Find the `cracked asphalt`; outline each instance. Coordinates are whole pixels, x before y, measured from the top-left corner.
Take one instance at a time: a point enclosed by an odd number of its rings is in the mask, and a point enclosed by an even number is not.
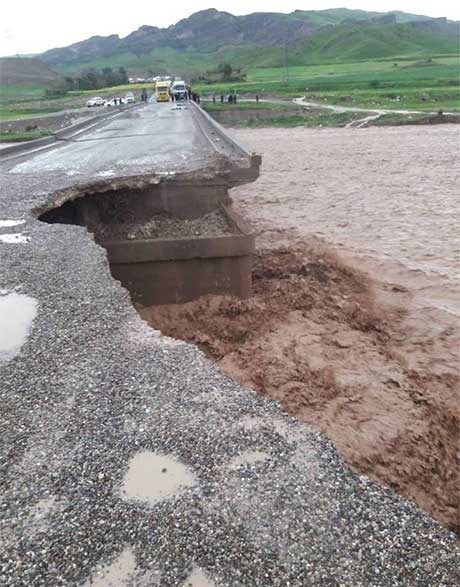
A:
[[[278,405],[242,388],[225,376],[194,347],[165,337],[148,327],[133,309],[127,292],[111,277],[105,253],[82,227],[40,222],[33,211],[93,189],[158,181],[158,172],[186,173],[191,170],[208,176],[218,172],[201,136],[192,137],[201,154],[188,160],[179,156],[191,152],[187,142],[168,160],[157,159],[148,142],[141,144],[137,138],[111,139],[114,150],[100,161],[91,159],[91,140],[1,162],[0,235],[19,234],[24,238],[0,240],[0,296],[13,294],[35,300],[36,315],[26,329],[22,346],[0,358],[0,466],[0,586],[66,586],[81,585],[261,587],[284,586],[401,586],[452,587],[460,584],[460,547],[455,537],[409,502],[375,483],[351,473],[328,440],[282,412]],[[151,501],[148,488],[140,485],[137,497],[123,491],[132,461],[140,454],[169,459],[187,472],[187,484],[178,478],[167,495]],[[140,124],[156,125],[157,106],[150,106],[137,115],[129,114],[103,128],[110,134],[110,125],[122,125],[129,134],[138,134]],[[192,123],[186,110],[180,110],[165,123],[181,128]],[[83,148],[90,163],[83,164]]]

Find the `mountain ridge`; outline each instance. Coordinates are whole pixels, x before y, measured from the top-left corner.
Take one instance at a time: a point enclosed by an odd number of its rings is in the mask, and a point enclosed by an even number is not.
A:
[[[407,36],[421,39],[420,32],[433,37],[439,41],[431,43],[427,36],[426,44],[452,50],[459,34],[459,23],[442,18],[427,17],[396,11],[386,13],[372,12],[342,8],[317,11],[305,11],[297,10],[288,14],[271,12],[259,12],[238,16],[212,8],[197,12],[166,28],[144,25],[123,38],[117,35],[95,36],[65,47],[51,49],[37,56],[51,68],[72,68],[80,66],[90,66],[92,61],[107,58],[116,59],[117,55],[133,55],[133,62],[151,54],[169,49],[175,51],[192,51],[197,54],[214,52],[219,53],[219,59],[225,59],[224,47],[229,46],[252,50],[284,46],[294,47],[300,43],[307,45],[309,40],[330,34],[333,38],[340,27],[349,27],[381,29],[400,26]],[[391,49],[383,47],[383,56],[391,54]],[[410,41],[403,46],[410,47]]]

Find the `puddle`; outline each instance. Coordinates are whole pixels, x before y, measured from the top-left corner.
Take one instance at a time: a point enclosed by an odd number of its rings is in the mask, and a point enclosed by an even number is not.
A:
[[[0,228],[17,226],[18,225],[22,224],[26,221],[24,220],[0,220]]]
[[[4,234],[0,235],[0,242],[8,243],[9,244],[26,243],[30,241],[30,237],[20,234],[22,233],[10,233],[8,234]]]
[[[136,568],[136,562],[134,554],[131,548],[125,548],[122,552],[111,564],[100,567],[85,583],[83,587],[121,587],[129,584],[128,581],[135,572]]]
[[[30,520],[31,524],[30,531],[47,532],[47,520],[48,516],[52,513],[56,506],[57,501],[54,496],[50,496],[41,499],[31,510],[30,516]]]
[[[31,325],[36,315],[38,304],[34,298],[22,294],[12,293],[5,293],[0,291],[0,363],[10,360],[17,355],[20,349],[27,339]]]
[[[136,454],[130,461],[128,470],[122,483],[122,493],[129,499],[135,499],[153,504],[179,494],[183,488],[193,486],[196,482],[196,477],[190,469],[174,457],[147,451]]]
[[[241,466],[245,466],[247,465],[251,466],[255,464],[264,462],[270,459],[270,455],[266,452],[254,450],[255,451],[248,450],[233,458],[228,464],[228,468],[232,469],[236,469]]]
[[[43,517],[49,514],[52,510],[57,499],[53,496],[46,497],[48,498],[43,498],[36,504],[35,509],[35,517]]]
[[[182,587],[216,587],[216,584],[211,580],[209,578],[199,567],[195,567],[192,572],[182,585]]]

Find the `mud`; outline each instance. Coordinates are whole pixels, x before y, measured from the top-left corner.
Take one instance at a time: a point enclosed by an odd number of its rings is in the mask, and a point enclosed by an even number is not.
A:
[[[458,502],[458,450],[459,446],[458,379],[453,365],[433,370],[433,349],[448,336],[450,344],[460,343],[451,331],[436,330],[421,337],[416,324],[408,322],[407,290],[401,286],[372,282],[368,276],[345,263],[319,241],[313,238],[301,248],[259,252],[256,258],[253,273],[254,297],[243,302],[229,297],[209,296],[187,304],[137,308],[145,320],[165,334],[195,343],[228,374],[242,384],[279,402],[284,410],[329,436],[343,457],[355,471],[377,480],[417,503],[421,508],[450,529],[459,531]]]

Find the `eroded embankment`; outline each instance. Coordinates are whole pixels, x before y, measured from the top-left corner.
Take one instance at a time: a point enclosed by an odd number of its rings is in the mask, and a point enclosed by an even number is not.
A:
[[[341,454],[354,470],[386,484],[405,497],[412,499],[433,517],[451,529],[458,530],[458,465],[459,417],[456,405],[456,377],[448,375],[431,376],[410,366],[399,345],[405,312],[399,304],[386,307],[376,303],[372,284],[366,276],[349,268],[323,247],[313,246],[300,250],[284,250],[262,253],[256,257],[253,274],[254,294],[252,299],[244,301],[218,296],[208,296],[187,304],[138,308],[142,316],[154,327],[166,334],[196,344],[227,373],[243,385],[279,401],[286,411],[325,433],[333,440]]]

